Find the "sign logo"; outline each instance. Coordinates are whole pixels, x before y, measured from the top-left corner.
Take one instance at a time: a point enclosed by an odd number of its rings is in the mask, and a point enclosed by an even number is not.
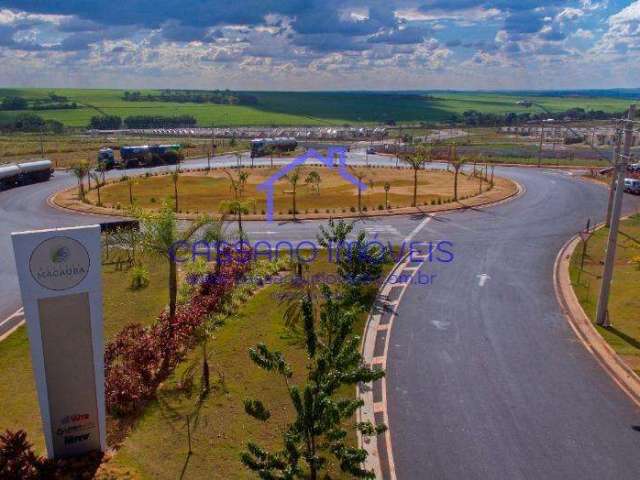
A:
[[[68,237],[60,236],[48,239],[44,241],[33,250],[29,263],[30,273],[36,282],[41,286],[49,290],[60,291],[71,289],[81,283],[88,274],[90,263],[89,255],[85,247],[78,241]]]

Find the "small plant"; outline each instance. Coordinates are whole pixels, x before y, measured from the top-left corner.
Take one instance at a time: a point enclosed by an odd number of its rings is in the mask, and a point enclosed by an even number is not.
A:
[[[151,197],[150,199],[150,203],[156,204],[154,203],[156,203],[156,199],[155,197]]]
[[[354,212],[356,211],[356,207],[352,206],[350,208],[350,212]]]
[[[143,266],[136,266],[131,270],[130,277],[130,288],[133,290],[139,290],[145,288],[149,285],[149,273],[147,269]]]
[[[378,210],[384,210],[384,206],[381,204],[378,205]]]

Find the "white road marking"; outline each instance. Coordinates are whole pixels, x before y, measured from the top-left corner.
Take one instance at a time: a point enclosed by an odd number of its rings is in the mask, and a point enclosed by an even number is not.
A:
[[[484,273],[482,274],[478,274],[477,276],[479,280],[478,285],[481,287],[483,287],[487,281],[488,280],[491,278],[488,274]]]
[[[426,218],[417,226],[414,229],[404,240],[406,242],[410,242],[426,225],[432,218],[433,217],[429,216]]]
[[[385,224],[380,225],[373,225],[364,227],[364,229],[369,235],[378,234],[389,234],[395,236],[400,236],[399,232],[396,228],[391,225]]]
[[[446,330],[450,324],[450,322],[444,321],[432,320],[431,323],[439,330]]]

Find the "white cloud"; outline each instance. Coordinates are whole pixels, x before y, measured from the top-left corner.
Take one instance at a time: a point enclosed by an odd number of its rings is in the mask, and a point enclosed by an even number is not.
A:
[[[578,38],[587,40],[588,39],[592,39],[594,36],[593,32],[580,28],[575,32],[574,32],[572,36]]]

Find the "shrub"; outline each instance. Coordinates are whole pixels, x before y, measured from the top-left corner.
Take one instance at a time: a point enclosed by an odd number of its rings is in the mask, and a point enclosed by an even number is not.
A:
[[[352,206],[350,208],[350,212],[354,212],[356,211],[356,207]]]
[[[136,266],[132,268],[130,275],[130,288],[133,290],[138,290],[147,287],[149,284],[149,273],[147,269],[143,266]]]
[[[381,204],[378,205],[378,210],[384,210],[384,206]]]
[[[56,473],[56,468],[54,463],[36,455],[33,450],[32,446],[27,440],[27,434],[22,429],[16,432],[7,431],[0,436],[0,477],[4,480],[37,480],[50,478],[54,478]]]
[[[151,197],[150,199],[150,203],[156,203],[156,199],[155,197]]]

